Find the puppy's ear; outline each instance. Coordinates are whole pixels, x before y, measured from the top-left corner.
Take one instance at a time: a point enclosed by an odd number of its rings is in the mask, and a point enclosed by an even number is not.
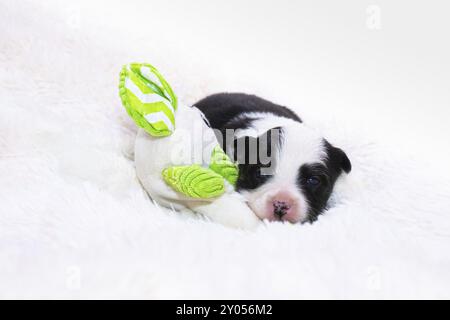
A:
[[[338,168],[342,170],[347,173],[351,172],[352,167],[351,163],[345,152],[342,149],[335,147],[325,140],[325,146],[327,150],[328,156],[329,161],[332,163],[333,167]]]
[[[347,174],[351,172],[352,167],[351,163],[348,157],[345,152],[341,149],[339,148],[335,148],[337,153],[338,153],[340,160],[340,166]]]

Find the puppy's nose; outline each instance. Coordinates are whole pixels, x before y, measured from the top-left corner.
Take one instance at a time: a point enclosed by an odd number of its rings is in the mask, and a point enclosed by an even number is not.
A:
[[[273,200],[273,211],[275,216],[281,219],[284,215],[286,215],[291,207],[291,206],[288,202],[275,200],[274,202]]]

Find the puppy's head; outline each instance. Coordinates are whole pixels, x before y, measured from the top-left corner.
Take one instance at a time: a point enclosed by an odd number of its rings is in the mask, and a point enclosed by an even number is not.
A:
[[[234,141],[235,158],[239,164],[239,175],[237,183],[237,190],[244,195],[253,211],[262,219],[296,222],[314,221],[326,206],[336,181],[343,172],[347,173],[351,172],[351,163],[345,153],[340,149],[333,146],[314,131],[301,123],[288,121],[284,126],[270,129],[261,134],[250,136],[244,133]]]

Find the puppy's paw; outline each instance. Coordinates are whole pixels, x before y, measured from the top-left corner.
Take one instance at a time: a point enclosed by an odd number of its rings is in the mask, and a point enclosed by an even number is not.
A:
[[[245,203],[240,195],[235,193],[231,194],[225,194],[219,198],[210,203],[199,205],[191,209],[203,215],[213,221],[229,227],[248,230],[256,229],[262,222]]]

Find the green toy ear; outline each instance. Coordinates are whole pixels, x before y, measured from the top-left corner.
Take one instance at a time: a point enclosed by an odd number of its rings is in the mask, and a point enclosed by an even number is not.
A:
[[[169,136],[175,129],[175,112],[177,108],[177,99],[170,86],[157,70],[152,65],[144,63],[131,63],[123,67],[120,74],[119,93],[123,104],[128,113],[138,126],[142,128],[148,133],[153,136]]]
[[[190,197],[207,199],[219,196],[225,192],[225,188],[224,179],[234,186],[237,180],[238,174],[237,165],[231,161],[229,157],[225,153],[220,146],[216,146],[212,152],[209,168],[205,168],[198,165],[180,166],[169,167],[163,170],[162,174],[165,182],[178,192],[182,193]]]
[[[228,156],[218,144],[212,152],[209,168],[223,177],[234,187],[238,178],[238,168],[236,163],[232,162]]]
[[[221,195],[225,192],[225,187],[223,177],[207,168],[204,168],[198,165],[192,165],[188,166],[175,166],[164,169],[162,173],[164,179],[173,189],[190,197],[207,199],[217,197]]]

